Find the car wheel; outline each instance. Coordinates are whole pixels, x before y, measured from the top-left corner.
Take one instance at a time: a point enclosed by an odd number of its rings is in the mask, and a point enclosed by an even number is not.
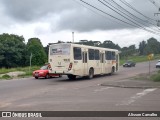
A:
[[[38,77],[35,77],[35,79],[38,79]]]
[[[50,77],[49,74],[46,74],[45,78],[48,79]]]

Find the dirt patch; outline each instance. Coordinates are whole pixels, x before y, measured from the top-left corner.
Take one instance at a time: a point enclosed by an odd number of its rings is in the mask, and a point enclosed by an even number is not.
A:
[[[11,72],[4,74],[0,74],[0,78],[1,77],[4,75],[8,75],[13,78],[18,77],[20,75],[24,75],[26,73],[22,71],[14,71],[16,72]]]
[[[15,72],[11,72],[7,73],[8,75],[12,77],[16,77],[20,75],[24,75],[26,73],[21,71],[17,71]]]
[[[131,80],[150,80],[150,77],[151,75],[144,73],[140,73],[142,74],[139,74],[136,76],[129,78]]]

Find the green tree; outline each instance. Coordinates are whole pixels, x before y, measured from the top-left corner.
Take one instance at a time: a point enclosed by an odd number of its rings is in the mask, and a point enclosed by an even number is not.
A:
[[[0,67],[4,67],[8,68],[13,67],[24,66],[25,60],[25,56],[24,58],[25,52],[25,45],[23,36],[19,36],[17,35],[4,33],[0,35]]]
[[[103,43],[102,45],[101,43],[101,47],[107,48],[116,49],[120,50],[121,49],[119,45],[118,44],[114,44],[113,42],[109,40],[105,40]]]
[[[107,40],[102,43],[99,41],[95,41],[89,40],[91,41],[85,40],[81,40],[76,44],[81,44],[86,45],[100,47],[109,48],[116,49],[120,50],[121,49],[118,44],[114,44],[112,41],[108,40]]]
[[[137,54],[137,50],[135,46],[136,45],[131,45],[128,47],[124,47],[120,50],[122,51],[120,55],[121,59],[122,57],[127,60],[128,60],[128,57],[131,56],[136,55]]]
[[[32,65],[43,65],[46,61],[47,63],[47,56],[44,49],[42,44],[40,40],[41,39],[35,38],[31,38],[28,40],[27,47],[27,54],[28,52],[27,57],[27,64],[29,65],[30,59],[31,53],[32,55]]]
[[[147,45],[145,51],[146,49],[146,54],[151,54],[152,53],[156,54],[160,53],[160,44],[155,38],[151,38],[147,40]]]
[[[45,52],[47,56],[48,59],[49,47],[49,45],[45,46],[47,47],[44,47]]]
[[[147,45],[147,43],[143,40],[144,41],[140,42],[139,47],[139,55],[144,55],[145,53],[145,48]]]
[[[147,40],[147,42],[144,41],[140,42],[139,47],[139,54],[142,55],[147,55],[152,53],[155,54],[159,54],[160,53],[160,49],[159,45],[160,47],[160,42],[158,41],[154,38],[151,38]]]

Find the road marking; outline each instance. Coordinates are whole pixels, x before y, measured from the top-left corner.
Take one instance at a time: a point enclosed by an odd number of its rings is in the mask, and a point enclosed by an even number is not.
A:
[[[135,95],[129,98],[130,99],[126,101],[122,101],[122,103],[118,104],[116,104],[116,106],[125,105],[129,105],[136,101],[138,99],[139,99],[144,96],[151,92],[155,91],[157,88],[153,88],[149,89],[146,89],[139,93],[138,93]]]
[[[13,103],[5,102],[0,102],[0,108],[3,108],[11,105]]]
[[[27,103],[29,104],[20,104],[16,106],[18,107],[29,107],[35,105],[33,104]]]
[[[96,89],[95,88],[94,93],[101,92],[105,90],[107,90],[115,87],[103,87],[105,88]]]

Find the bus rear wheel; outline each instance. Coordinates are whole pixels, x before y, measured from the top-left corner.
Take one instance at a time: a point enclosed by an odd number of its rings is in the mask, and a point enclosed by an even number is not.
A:
[[[110,74],[111,75],[113,75],[115,71],[115,68],[113,66]]]
[[[94,74],[94,70],[92,68],[89,70],[89,74],[88,78],[91,79],[93,78]]]
[[[76,79],[76,75],[67,75],[70,80],[72,80]]]

